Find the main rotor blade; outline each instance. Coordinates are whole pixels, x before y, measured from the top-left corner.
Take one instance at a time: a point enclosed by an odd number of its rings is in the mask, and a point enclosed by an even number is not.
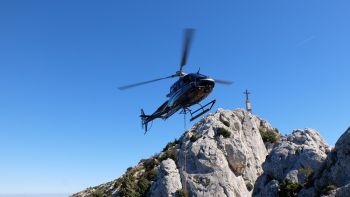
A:
[[[118,87],[119,90],[123,90],[131,88],[142,85],[158,81],[170,78],[176,77],[178,75],[171,75],[171,76],[160,78],[147,81],[137,83],[124,86]]]
[[[185,29],[184,33],[184,37],[183,48],[182,57],[180,65],[180,67],[179,71],[182,72],[182,69],[184,65],[186,65],[188,53],[189,53],[189,49],[191,45],[192,41],[192,38],[195,30],[193,29]]]
[[[215,82],[221,84],[229,85],[233,83],[232,81],[222,80],[218,79],[214,79]]]

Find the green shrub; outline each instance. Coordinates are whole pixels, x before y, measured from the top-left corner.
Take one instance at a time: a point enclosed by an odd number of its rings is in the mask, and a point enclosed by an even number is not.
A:
[[[311,167],[307,166],[308,167],[301,168],[297,171],[303,174],[307,177],[311,175],[312,173],[313,175],[313,169]]]
[[[229,131],[226,129],[221,127],[217,129],[217,135],[221,135],[225,138],[229,138],[231,134],[230,131]]]
[[[168,150],[166,153],[166,158],[170,158],[174,160],[175,162],[177,159],[177,149],[171,149],[173,150]]]
[[[174,141],[170,142],[163,148],[163,152],[169,149],[170,148],[171,148],[180,142],[178,141],[180,140],[174,139]]]
[[[175,196],[178,197],[188,197],[189,196],[187,191],[184,189],[180,189],[176,191]]]
[[[171,149],[170,149],[165,152],[160,156],[159,160],[160,162],[169,158],[173,159],[175,162],[177,159],[177,149],[173,148]]]
[[[122,177],[121,177],[119,178],[115,181],[115,182],[113,187],[116,188],[117,188],[121,185],[122,179]]]
[[[251,184],[253,183],[248,182],[246,185],[247,190],[250,191],[255,187]]]
[[[146,171],[148,171],[152,170],[155,166],[159,164],[159,163],[156,159],[152,158],[148,159],[147,159],[143,161],[143,165],[144,165]]]
[[[312,168],[308,166],[307,167],[301,168],[297,171],[300,173],[304,175],[305,177],[304,187],[308,188],[312,186],[313,184],[313,178],[314,172]]]
[[[295,183],[289,180],[289,179],[285,179],[280,185],[280,187],[279,196],[288,197],[296,197],[301,189],[302,189],[302,185],[298,183]]]
[[[323,187],[322,186],[321,193],[326,195],[330,194],[330,190],[331,191],[335,189],[336,189],[338,188],[334,185],[327,185]]]
[[[267,130],[265,131],[261,129],[259,129],[260,134],[263,140],[263,142],[267,142],[274,143],[278,142],[280,140],[280,136],[274,131],[277,129],[271,130]]]
[[[153,168],[152,170],[146,171],[139,177],[139,180],[136,180],[132,173],[128,172],[125,174],[119,179],[117,181],[114,186],[120,186],[119,191],[120,196],[136,197],[143,196],[148,196],[145,194],[147,194],[151,185],[151,181],[155,180],[156,176],[157,175],[155,170]]]
[[[151,185],[149,180],[145,178],[143,178],[139,180],[137,186],[137,191],[139,195],[140,193],[140,196],[142,196],[146,194],[148,192]]]
[[[308,177],[313,174],[314,170],[313,172],[313,169],[309,166],[301,168],[297,171],[302,174],[306,177]]]
[[[193,134],[190,138],[190,140],[192,143],[198,140],[200,137],[198,134]]]
[[[119,191],[120,195],[123,196],[135,197],[139,196],[138,192],[136,190],[137,187],[135,177],[127,173],[123,176],[121,184]]]
[[[157,173],[155,169],[148,171],[145,172],[144,176],[147,180],[151,181],[155,180],[155,179],[157,175]]]

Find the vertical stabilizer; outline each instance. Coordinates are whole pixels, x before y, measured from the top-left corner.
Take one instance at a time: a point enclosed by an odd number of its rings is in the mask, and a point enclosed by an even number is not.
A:
[[[143,134],[146,134],[148,130],[148,117],[150,116],[145,115],[144,111],[142,110],[144,109],[141,109],[141,113],[140,117],[141,117],[142,128],[145,128],[145,133]]]

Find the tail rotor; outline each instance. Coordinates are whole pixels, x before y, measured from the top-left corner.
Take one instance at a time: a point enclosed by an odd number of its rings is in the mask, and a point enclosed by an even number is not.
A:
[[[146,134],[148,130],[148,122],[149,122],[148,118],[150,117],[149,115],[145,115],[144,111],[143,110],[142,108],[141,111],[141,116],[140,114],[142,127],[143,128],[145,129],[145,133],[143,134]]]

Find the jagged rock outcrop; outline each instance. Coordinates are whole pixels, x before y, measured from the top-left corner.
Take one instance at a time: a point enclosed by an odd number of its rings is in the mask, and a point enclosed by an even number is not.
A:
[[[89,188],[72,196],[79,197],[102,196],[162,196],[166,197],[185,196],[221,196],[238,197],[255,196],[259,197],[266,196],[294,196],[311,197],[315,196],[334,197],[350,197],[350,127],[340,138],[332,150],[325,142],[316,130],[312,129],[296,130],[286,136],[282,136],[267,122],[243,110],[226,110],[220,109],[215,113],[209,115],[201,120],[183,134],[178,140],[168,143],[161,153],[157,154],[150,158],[141,160],[137,166],[128,169],[124,175],[113,181]]]
[[[326,196],[350,196],[350,184],[349,186],[350,180],[350,128],[348,128],[346,132],[342,135],[336,143],[334,149],[330,152],[324,165],[322,169],[318,172],[316,177],[314,181],[313,193],[318,194],[320,193]]]
[[[289,196],[312,197],[316,196],[331,197],[350,197],[350,127],[340,138],[332,150],[314,129],[296,130],[291,134],[283,138],[281,142],[275,145],[275,146],[263,164],[264,174],[258,178],[255,184],[255,188],[253,196]]]
[[[178,165],[182,166],[181,171],[182,178],[186,184],[188,192],[192,195],[197,196],[249,196],[255,181],[263,172],[261,166],[265,159],[267,152],[263,141],[259,133],[259,128],[262,129],[272,130],[272,127],[266,122],[242,110],[231,111],[227,110],[219,110],[218,112],[205,118],[192,127],[180,140],[183,142],[180,147]]]
[[[163,161],[162,161],[157,171],[157,178],[155,182],[152,185],[150,189],[150,195],[152,196],[167,197],[175,196],[176,191],[182,189],[182,186],[179,172],[176,165],[174,160],[173,160],[169,158]]]
[[[264,161],[268,153],[260,133],[266,133],[268,138],[280,137],[269,123],[243,110],[227,110],[219,109],[216,113],[209,115],[201,120],[181,136],[178,140],[168,144],[162,152],[149,159],[143,160],[135,167],[130,169],[120,178],[112,182],[95,187],[73,195],[74,196],[87,196],[95,194],[110,196],[140,196],[144,195],[159,196],[182,196],[188,194],[192,196],[230,196],[245,197],[251,195],[254,184],[256,180],[263,172],[261,165]],[[273,143],[266,142],[272,147]]]
[[[318,171],[321,167],[326,158],[330,148],[316,131],[312,129],[307,129],[303,130],[295,130],[289,135],[283,138],[273,149],[267,157],[263,165],[264,174],[260,176],[256,183],[255,182],[254,196],[279,196],[279,194],[283,193],[283,187],[292,186],[296,190],[291,192],[299,192],[302,188],[302,186],[308,183],[316,171]]]
[[[319,185],[332,184],[333,184],[339,187],[343,186],[349,183],[350,181],[350,127],[340,138],[336,143],[334,148],[328,158],[326,163],[325,170],[317,184]]]

